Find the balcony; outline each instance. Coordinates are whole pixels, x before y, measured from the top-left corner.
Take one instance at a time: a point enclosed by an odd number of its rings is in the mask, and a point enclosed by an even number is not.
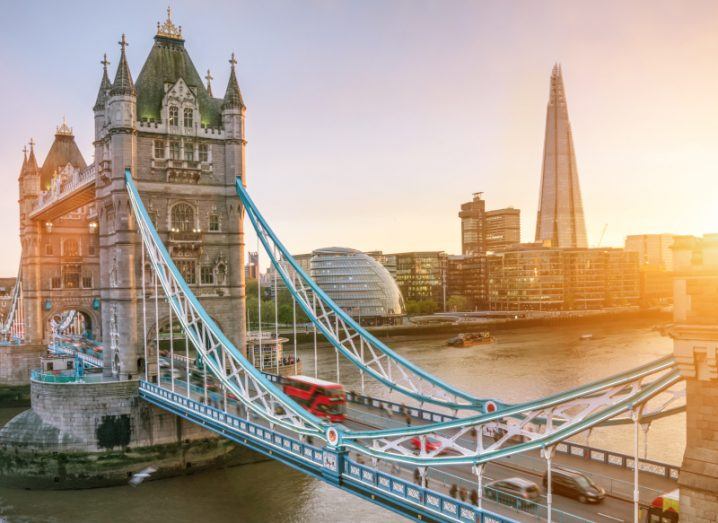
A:
[[[185,231],[171,230],[168,235],[168,241],[171,255],[181,257],[195,257],[200,254],[203,238],[203,233],[199,230]]]

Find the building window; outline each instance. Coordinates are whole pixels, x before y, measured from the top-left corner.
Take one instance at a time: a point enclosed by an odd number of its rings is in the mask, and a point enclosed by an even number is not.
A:
[[[214,285],[214,274],[213,270],[211,266],[205,266],[207,265],[201,267],[201,278],[200,282],[204,285]]]
[[[183,112],[183,119],[184,127],[187,128],[192,128],[193,126],[193,109],[189,108],[185,108]]]
[[[51,288],[53,289],[57,289],[61,288],[61,278],[56,276],[57,277],[52,277],[51,282]]]
[[[188,203],[178,203],[172,208],[171,215],[171,226],[174,231],[181,232],[191,232],[194,228],[194,209]]]
[[[173,160],[180,160],[181,158],[181,147],[179,142],[171,142],[170,147],[170,158]]]
[[[176,260],[177,267],[185,281],[189,284],[196,284],[196,279],[195,260]]]
[[[165,142],[162,140],[155,140],[154,143],[154,158],[159,159],[164,159],[165,157]]]
[[[75,264],[64,266],[62,271],[63,277],[63,287],[67,289],[75,289],[80,287],[80,266]]]
[[[84,275],[82,279],[82,287],[85,289],[89,289],[93,287],[93,279],[91,275]]]
[[[96,255],[96,245],[94,241],[92,240],[91,240],[88,245],[88,254],[89,256],[93,256]]]
[[[193,161],[194,159],[194,144],[190,143],[185,143],[184,146],[184,159],[187,161]]]
[[[202,162],[208,162],[209,160],[209,149],[207,144],[200,144],[199,147],[199,161]]]
[[[170,106],[169,109],[169,125],[172,126],[178,126],[179,124],[179,111],[178,107],[174,106]]]
[[[69,257],[74,257],[79,256],[79,247],[78,242],[74,239],[66,239],[63,245],[63,255]]]
[[[212,232],[219,232],[220,230],[220,224],[219,215],[215,213],[211,213],[209,216],[209,231]]]
[[[50,256],[54,255],[53,250],[53,245],[49,242],[45,244],[45,255]]]

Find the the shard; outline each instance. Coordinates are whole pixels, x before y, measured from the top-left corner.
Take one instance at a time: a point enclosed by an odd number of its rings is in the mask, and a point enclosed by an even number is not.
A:
[[[547,109],[541,188],[536,230],[536,242],[550,241],[551,247],[566,248],[587,248],[587,241],[584,214],[577,171],[574,147],[566,100],[561,69],[560,65],[555,65],[552,72],[550,84],[550,94]]]

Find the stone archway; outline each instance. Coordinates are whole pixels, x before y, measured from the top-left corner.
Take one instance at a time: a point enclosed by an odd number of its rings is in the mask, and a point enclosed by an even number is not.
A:
[[[67,334],[98,339],[101,326],[99,315],[93,308],[80,305],[63,304],[55,307],[45,314],[43,321],[43,327],[44,339],[49,340],[53,337],[53,329],[60,327]]]

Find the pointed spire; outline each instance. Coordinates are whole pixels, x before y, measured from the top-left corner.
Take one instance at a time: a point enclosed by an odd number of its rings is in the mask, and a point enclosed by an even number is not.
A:
[[[121,55],[114,81],[111,88],[110,93],[111,96],[122,95],[136,95],[131,73],[126,58],[126,48],[128,44],[124,32],[120,42],[118,42],[121,47]]]
[[[229,61],[231,65],[231,72],[222,107],[223,110],[228,109],[244,108],[245,107],[236,76],[235,68],[237,61],[233,52]]]
[[[206,87],[208,93],[210,97],[213,97],[211,86],[211,82],[214,78],[212,77],[209,69],[208,68],[206,77],[205,78],[207,82]]]
[[[29,143],[30,149],[29,155],[27,161],[26,168],[29,170],[37,170],[38,166],[37,161],[35,156],[34,147],[35,144],[34,139],[31,138]]]
[[[172,16],[171,7],[168,6],[167,11],[167,18],[162,26],[158,20],[157,25],[157,32],[156,37],[162,37],[177,40],[182,40],[182,26],[175,26],[172,20]]]
[[[27,162],[27,146],[24,146],[22,150],[23,152],[23,163],[21,168],[21,172],[24,172],[25,168],[26,170]]]
[[[100,62],[103,66],[103,75],[99,89],[95,105],[93,108],[94,111],[100,111],[104,109],[108,96],[109,91],[112,87],[108,74],[108,67],[110,63],[107,59],[107,54],[105,53],[102,61]]]

